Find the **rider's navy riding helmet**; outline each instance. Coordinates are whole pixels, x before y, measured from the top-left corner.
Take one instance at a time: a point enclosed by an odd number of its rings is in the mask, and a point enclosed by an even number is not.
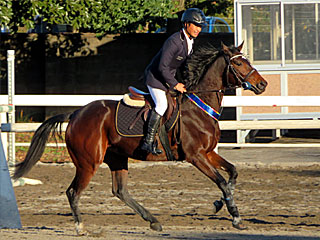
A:
[[[182,16],[181,21],[183,24],[186,23],[192,23],[199,26],[204,27],[207,25],[206,22],[205,16],[203,12],[200,9],[196,8],[189,8],[184,12]]]

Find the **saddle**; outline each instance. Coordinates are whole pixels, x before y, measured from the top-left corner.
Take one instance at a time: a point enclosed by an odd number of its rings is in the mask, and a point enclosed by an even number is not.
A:
[[[128,87],[129,93],[125,94],[123,98],[123,102],[127,105],[133,107],[145,107],[147,108],[144,115],[145,120],[147,119],[148,113],[153,107],[154,109],[154,104],[151,95],[136,88],[131,86]],[[172,117],[173,113],[177,108],[177,102],[175,97],[169,92],[167,92],[168,107],[163,117],[163,123],[166,122]]]
[[[135,88],[131,86],[128,88],[129,92],[124,95],[122,100],[118,103],[116,111],[116,117],[115,121],[118,134],[124,137],[140,137],[144,136],[147,126],[146,122],[148,117],[149,111],[154,108],[154,104],[150,93],[147,93]],[[165,150],[168,160],[174,160],[172,153],[170,149],[168,137],[167,132],[173,128],[177,121],[179,116],[179,110],[177,106],[176,98],[171,96],[170,93],[167,93],[168,105],[167,111],[162,118],[159,134],[160,140]]]
[[[129,93],[126,93],[123,98],[124,103],[129,106],[136,107],[142,107],[146,105],[147,105],[151,106],[150,101],[150,99],[152,103],[152,100],[150,94],[142,91],[134,87],[130,86],[129,88],[128,86]]]

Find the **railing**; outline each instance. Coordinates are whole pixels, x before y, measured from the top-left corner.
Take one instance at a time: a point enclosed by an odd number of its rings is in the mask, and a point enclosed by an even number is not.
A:
[[[314,106],[320,106],[320,96],[225,96],[222,103],[223,107],[265,106],[272,107]],[[291,120],[287,119],[280,120],[276,119],[262,120],[257,119],[252,121],[246,120],[220,121],[220,126],[221,130],[246,130],[279,129],[315,129],[320,127],[319,113],[314,113],[314,116],[308,119]],[[17,106],[82,106],[92,101],[101,99],[120,100],[123,95],[15,95],[13,99],[13,104]],[[3,123],[1,126],[1,132],[31,132],[36,130],[40,123]],[[246,143],[241,145],[236,143],[230,144],[224,144],[222,143],[218,146],[250,146]],[[6,104],[8,100],[8,95],[0,95],[0,102]],[[298,144],[304,146],[315,146],[319,147],[320,145],[308,144]],[[21,145],[20,143],[16,143],[16,145]],[[259,144],[255,144],[254,146],[259,146]],[[283,143],[281,146],[285,146]],[[277,145],[271,145],[275,147]]]
[[[263,107],[267,106],[272,107],[315,106],[320,106],[320,96],[224,96],[222,103],[222,107],[235,107],[254,106]],[[15,95],[13,99],[13,104],[19,106],[82,106],[92,101],[97,100],[105,99],[114,100],[120,100],[122,97],[122,95]],[[0,95],[0,104],[8,104],[8,95]]]

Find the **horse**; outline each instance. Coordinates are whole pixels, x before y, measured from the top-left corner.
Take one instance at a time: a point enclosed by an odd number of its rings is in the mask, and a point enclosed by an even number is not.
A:
[[[179,117],[176,126],[168,131],[170,147],[178,159],[182,159],[193,165],[216,184],[222,193],[221,199],[214,202],[214,213],[218,212],[225,204],[232,218],[232,226],[238,229],[245,229],[233,196],[238,174],[235,166],[216,153],[214,150],[220,138],[220,132],[218,119],[210,115],[189,98],[192,95],[201,96],[200,100],[216,112],[220,111],[222,99],[227,88],[234,88],[243,87],[257,94],[263,93],[267,86],[267,82],[251,64],[241,51],[243,46],[243,42],[238,46],[227,46],[221,42],[221,48],[216,48],[212,46],[201,47],[188,59],[184,68],[182,81],[187,88],[187,93],[182,97],[180,106]],[[152,214],[132,198],[128,191],[128,158],[132,158],[145,161],[168,161],[164,152],[160,155],[144,154],[138,155],[137,152],[142,141],[142,137],[123,137],[116,131],[115,122],[116,109],[118,101],[110,100],[96,100],[72,112],[56,115],[43,122],[35,132],[24,160],[16,165],[14,179],[24,176],[39,161],[49,137],[52,133],[61,136],[61,123],[68,122],[65,134],[65,140],[68,152],[76,168],[74,179],[66,191],[75,224],[76,234],[81,235],[87,234],[83,224],[79,207],[80,197],[99,167],[104,162],[109,166],[112,178],[112,193],[130,207],[146,221],[150,222],[150,229],[157,231],[162,231],[162,225]],[[220,174],[219,170],[226,171],[229,178],[228,181]],[[179,127],[179,134],[176,133]]]

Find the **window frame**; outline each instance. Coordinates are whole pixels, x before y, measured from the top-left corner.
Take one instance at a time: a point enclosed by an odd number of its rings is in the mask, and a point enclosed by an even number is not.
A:
[[[277,70],[281,69],[285,70],[296,69],[319,69],[320,63],[320,59],[300,60],[293,62],[288,62],[291,60],[286,59],[285,53],[286,49],[285,40],[285,6],[291,4],[289,5],[306,4],[314,4],[314,8],[317,8],[320,12],[320,5],[319,1],[311,0],[268,0],[261,1],[255,0],[256,1],[248,0],[235,0],[234,4],[235,14],[235,45],[239,45],[243,40],[246,40],[247,36],[242,36],[242,25],[244,20],[242,15],[243,11],[243,7],[248,6],[264,5],[267,6],[275,5],[279,6],[280,10],[280,59],[276,60],[253,60],[253,49],[248,49],[248,42],[245,42],[244,47],[244,53],[249,55],[250,60],[256,65],[260,66],[264,69],[270,69]],[[320,35],[316,35],[318,42],[320,41]],[[320,55],[319,51],[318,46],[316,46],[316,50]]]

